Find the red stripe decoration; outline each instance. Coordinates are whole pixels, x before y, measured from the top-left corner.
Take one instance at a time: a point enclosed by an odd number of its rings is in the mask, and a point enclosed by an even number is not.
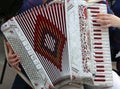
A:
[[[40,14],[37,16],[35,28],[36,29],[34,35],[34,50],[43,56],[52,63],[61,71],[62,71],[62,64],[61,66],[62,54],[63,50],[66,40],[65,36],[62,34],[61,30],[60,30],[52,23],[47,19],[41,15]]]

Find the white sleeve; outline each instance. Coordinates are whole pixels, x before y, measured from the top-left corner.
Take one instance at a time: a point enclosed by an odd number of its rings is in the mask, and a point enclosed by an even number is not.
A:
[[[82,84],[78,86],[66,85],[58,89],[84,89],[83,85]]]
[[[113,72],[113,87],[111,88],[108,89],[120,89],[120,78],[117,73],[113,71],[112,74]]]

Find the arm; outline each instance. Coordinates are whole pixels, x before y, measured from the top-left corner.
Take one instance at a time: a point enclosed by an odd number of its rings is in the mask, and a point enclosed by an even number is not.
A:
[[[15,53],[14,52],[9,42],[7,42],[6,45],[8,49],[8,51],[7,60],[11,67],[13,67],[17,69],[17,70],[21,70],[19,67],[19,63],[20,61],[19,56]]]
[[[112,14],[98,14],[97,17],[97,22],[101,24],[101,27],[105,28],[110,27],[116,27],[120,28],[120,18]]]

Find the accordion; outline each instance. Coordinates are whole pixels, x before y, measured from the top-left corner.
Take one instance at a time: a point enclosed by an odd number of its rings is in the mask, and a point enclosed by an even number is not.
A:
[[[21,57],[20,62],[28,76],[32,84],[35,89],[48,89],[55,88],[59,89],[61,86],[72,84],[76,86],[82,84],[86,84],[105,87],[109,87],[112,86],[112,73],[111,56],[110,52],[109,33],[108,29],[104,29],[100,27],[100,24],[96,22],[96,15],[99,13],[106,13],[106,4],[96,3],[88,3],[83,0],[65,0],[65,2],[57,3],[53,3],[37,6],[22,13],[10,19],[2,25],[1,29],[6,38],[10,43],[14,51]]]

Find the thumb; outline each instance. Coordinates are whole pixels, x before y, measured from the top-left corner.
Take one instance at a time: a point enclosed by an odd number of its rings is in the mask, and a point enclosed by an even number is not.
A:
[[[11,54],[14,52],[9,42],[6,42],[6,45],[8,49],[8,52]]]

